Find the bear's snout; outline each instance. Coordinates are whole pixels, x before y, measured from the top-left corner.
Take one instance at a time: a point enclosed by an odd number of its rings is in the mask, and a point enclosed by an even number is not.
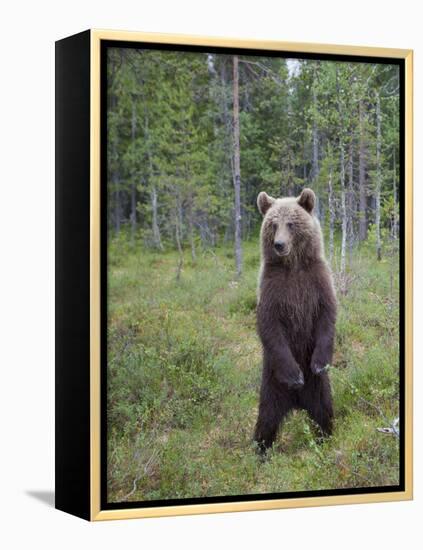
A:
[[[281,240],[278,240],[274,242],[274,247],[277,253],[282,255],[286,253],[287,251],[287,247],[285,242]]]

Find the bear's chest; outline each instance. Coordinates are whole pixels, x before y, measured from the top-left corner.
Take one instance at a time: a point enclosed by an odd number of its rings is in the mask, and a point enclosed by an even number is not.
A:
[[[292,332],[304,334],[311,333],[318,313],[320,298],[319,288],[313,275],[308,272],[298,271],[299,272],[290,273],[281,278],[277,294],[278,307],[282,324]]]

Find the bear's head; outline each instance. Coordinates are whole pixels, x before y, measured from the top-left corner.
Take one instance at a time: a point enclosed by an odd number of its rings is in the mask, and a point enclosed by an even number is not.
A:
[[[288,264],[320,257],[322,253],[322,236],[319,222],[313,214],[316,198],[314,193],[311,189],[305,188],[298,197],[273,198],[262,191],[257,198],[258,210],[264,216],[261,231],[261,241],[263,260],[269,263],[283,263]]]

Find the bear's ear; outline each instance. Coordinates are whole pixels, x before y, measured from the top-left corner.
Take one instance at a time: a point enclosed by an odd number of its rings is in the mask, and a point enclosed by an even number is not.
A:
[[[264,216],[269,209],[274,203],[275,199],[270,196],[265,192],[260,192],[257,198],[257,205],[260,212],[263,216]]]
[[[311,214],[314,208],[316,200],[315,193],[309,188],[304,188],[297,200],[298,204],[302,207],[309,213]]]

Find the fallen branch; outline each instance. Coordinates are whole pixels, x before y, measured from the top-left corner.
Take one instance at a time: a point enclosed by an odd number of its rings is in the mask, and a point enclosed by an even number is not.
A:
[[[155,450],[151,455],[146,464],[143,466],[142,471],[139,472],[133,481],[133,486],[131,491],[126,495],[122,498],[122,502],[127,500],[134,494],[137,489],[137,485],[143,475],[148,475],[149,473],[149,468],[151,464],[157,455],[159,451]]]
[[[397,417],[390,425],[389,427],[383,428],[377,428],[377,431],[388,435],[395,435],[398,439],[400,435],[399,424],[399,417]]]

